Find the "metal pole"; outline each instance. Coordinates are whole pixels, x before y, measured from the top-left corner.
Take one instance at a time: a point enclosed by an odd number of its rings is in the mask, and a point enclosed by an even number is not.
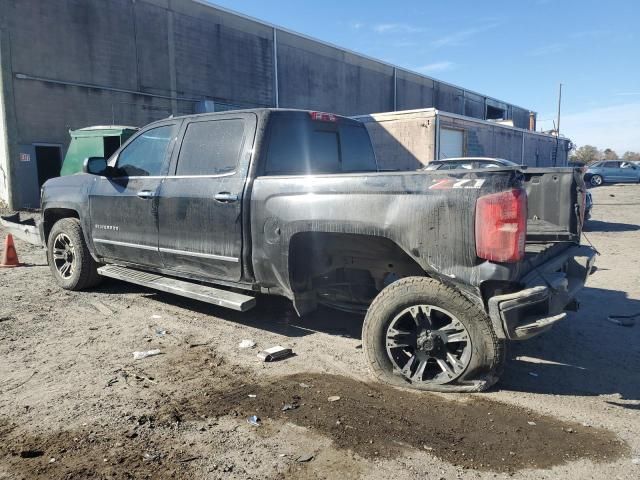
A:
[[[273,27],[273,60],[274,70],[273,74],[274,82],[274,99],[275,107],[279,109],[279,93],[278,70],[278,62],[277,39],[277,29]]]
[[[561,82],[559,85],[558,111],[557,116],[557,128],[556,132],[559,137],[560,131],[560,127],[561,109],[562,89],[563,84]]]

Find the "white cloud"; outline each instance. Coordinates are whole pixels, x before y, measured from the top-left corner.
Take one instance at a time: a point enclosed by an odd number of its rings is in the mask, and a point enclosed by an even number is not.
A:
[[[612,148],[620,155],[627,151],[640,151],[640,103],[630,103],[594,109],[567,115],[561,117],[561,133],[572,139],[573,142],[579,146],[587,144],[594,145],[601,149]]]
[[[440,72],[450,70],[456,65],[450,61],[440,61],[414,68],[417,71],[423,73],[427,73]]]
[[[373,26],[373,30],[378,33],[382,34],[391,33],[403,33],[407,34],[414,33],[419,33],[424,31],[424,29],[419,27],[403,23],[386,23],[384,24],[378,24]]]
[[[532,50],[528,52],[528,56],[542,56],[553,55],[562,52],[569,46],[563,43],[553,43],[551,44],[543,45]]]
[[[352,29],[359,30],[365,26],[364,23],[356,21],[352,22],[349,25]]]
[[[468,40],[472,37],[498,27],[501,23],[497,22],[492,22],[478,27],[466,29],[451,33],[432,41],[431,44],[434,47],[457,46],[465,45]]]

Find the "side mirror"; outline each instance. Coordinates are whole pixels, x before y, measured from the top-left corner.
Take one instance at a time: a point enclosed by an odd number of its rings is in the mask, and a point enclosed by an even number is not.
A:
[[[105,158],[101,157],[89,157],[84,159],[82,172],[84,173],[96,175],[105,175],[107,168],[107,163]]]

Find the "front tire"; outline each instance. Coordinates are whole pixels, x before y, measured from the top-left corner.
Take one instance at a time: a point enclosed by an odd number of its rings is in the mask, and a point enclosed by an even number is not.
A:
[[[375,298],[366,315],[363,330],[363,346],[369,369],[378,380],[398,386],[434,391],[465,392],[486,390],[499,379],[505,360],[505,342],[497,339],[487,314],[456,290],[433,279],[425,277],[408,277],[397,281],[387,287]]]
[[[87,247],[82,231],[79,220],[75,218],[64,218],[55,223],[49,235],[47,246],[47,257],[50,269],[55,280],[64,289],[77,291],[93,287],[100,283],[101,279],[97,272],[98,265],[92,257]]]
[[[590,180],[591,185],[595,187],[600,186],[603,184],[603,177],[600,175],[593,175]]]

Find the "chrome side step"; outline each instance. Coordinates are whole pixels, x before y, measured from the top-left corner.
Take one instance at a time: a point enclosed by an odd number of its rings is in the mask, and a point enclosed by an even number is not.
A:
[[[99,275],[120,280],[177,295],[186,297],[238,311],[247,311],[256,305],[255,297],[185,281],[152,273],[115,265],[108,265],[98,268]]]

